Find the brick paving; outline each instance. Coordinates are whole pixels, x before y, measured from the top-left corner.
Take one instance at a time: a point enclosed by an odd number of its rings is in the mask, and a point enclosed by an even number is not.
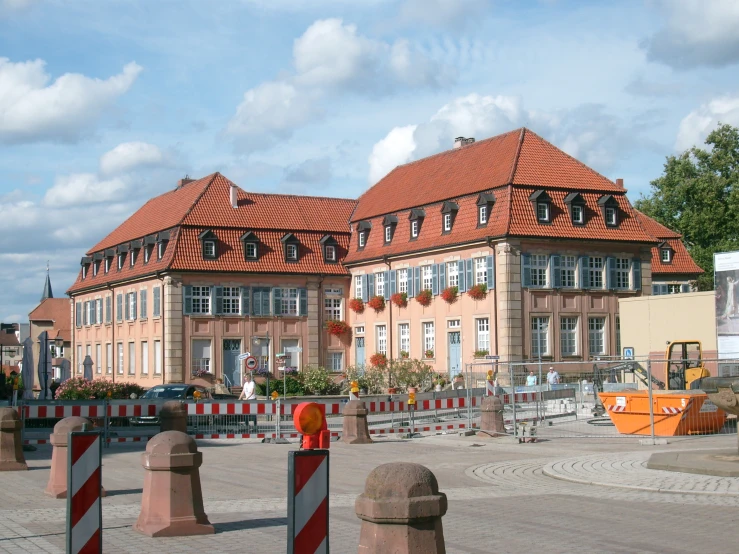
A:
[[[388,439],[373,445],[332,444],[331,471],[331,551],[338,554],[356,552],[360,523],[354,514],[354,500],[362,490],[366,476],[375,466],[388,461],[416,461],[432,469],[449,499],[449,511],[443,520],[448,553],[529,552],[540,547],[549,553],[572,552],[727,552],[735,550],[727,540],[739,516],[739,478],[723,478],[649,470],[643,464],[653,451],[735,447],[734,436],[678,439],[666,446],[644,447],[630,439],[608,440],[562,439],[522,445],[506,441],[479,441],[475,437],[425,436],[411,441]],[[254,552],[285,552],[287,451],[297,445],[274,445],[245,440],[199,441],[205,462],[201,472],[206,511],[216,528],[216,535],[187,538],[151,539],[130,530],[139,513],[144,470],[139,465],[144,444],[115,445],[104,452],[104,485],[109,494],[103,501],[105,553]],[[0,473],[0,552],[64,552],[65,502],[42,495],[49,472],[51,448],[43,446],[28,455],[29,472]],[[672,490],[669,494],[648,489]]]

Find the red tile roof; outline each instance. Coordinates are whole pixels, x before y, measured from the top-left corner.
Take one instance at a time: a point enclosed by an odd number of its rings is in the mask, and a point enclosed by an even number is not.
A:
[[[210,271],[252,273],[278,273],[347,275],[347,270],[339,263],[325,263],[321,246],[318,241],[323,237],[323,233],[299,231],[293,233],[300,242],[298,263],[286,262],[284,257],[283,244],[280,239],[286,234],[281,231],[254,231],[259,240],[259,259],[255,261],[246,261],[244,254],[243,243],[239,240],[245,231],[238,229],[213,229],[218,239],[218,254],[215,260],[204,259],[202,255],[202,247],[198,236],[205,228],[183,228],[177,247],[177,254],[168,269],[190,271]],[[348,233],[332,235],[338,243],[337,254],[339,259],[343,258],[347,251],[349,239]]]
[[[676,232],[661,224],[655,220],[634,208],[633,210],[639,222],[649,234],[658,239],[681,238],[681,234]]]
[[[54,323],[54,329],[49,332],[50,338],[54,338],[60,334],[65,341],[71,340],[71,304],[69,298],[49,298],[42,301],[29,315],[29,322],[44,321],[49,321]],[[37,337],[31,337],[35,340]]]
[[[509,184],[535,185],[548,189],[585,190],[624,193],[624,189],[573,158],[531,131],[523,128],[438,154],[397,167],[360,197],[351,221],[358,221],[389,213],[487,190]]]
[[[10,333],[0,332],[0,346],[19,346],[20,344],[17,337],[15,333]]]
[[[659,244],[652,248],[652,276],[671,275],[677,274],[697,276],[705,272],[694,262],[683,242],[680,234],[659,223],[655,220],[639,211],[634,209],[637,219],[645,230],[661,242],[666,242],[673,250],[672,262],[666,263],[662,262]]]

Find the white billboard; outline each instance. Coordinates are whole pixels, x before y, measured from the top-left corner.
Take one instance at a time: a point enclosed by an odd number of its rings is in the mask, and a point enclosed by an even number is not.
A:
[[[729,360],[739,360],[739,252],[714,253],[714,276],[717,338],[718,355],[720,359]],[[739,363],[724,362],[719,364],[719,376],[739,376]]]

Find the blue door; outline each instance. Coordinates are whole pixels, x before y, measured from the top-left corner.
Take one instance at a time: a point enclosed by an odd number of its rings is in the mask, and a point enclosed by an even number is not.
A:
[[[356,366],[363,366],[365,363],[365,337],[355,337],[356,359]]]
[[[450,378],[461,372],[461,337],[460,332],[448,332],[448,365]]]
[[[242,382],[241,373],[241,364],[238,359],[241,352],[241,339],[225,339],[223,342],[223,367],[224,383],[228,386],[241,386]]]

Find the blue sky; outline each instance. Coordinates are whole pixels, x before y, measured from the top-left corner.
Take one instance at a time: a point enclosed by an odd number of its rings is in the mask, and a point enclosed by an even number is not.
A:
[[[197,177],[219,170],[246,190],[355,197],[396,165],[451,147],[454,136],[487,137],[525,125],[610,178],[622,177],[633,201],[648,190],[649,181],[660,175],[665,157],[702,142],[719,121],[739,125],[739,3],[729,0],[700,0],[595,2],[554,0],[293,0],[145,0],[0,0],[0,218],[4,223],[0,241],[0,320],[23,321],[38,302],[48,259],[57,297],[74,281],[81,255],[150,197],[170,189],[185,174]]]

